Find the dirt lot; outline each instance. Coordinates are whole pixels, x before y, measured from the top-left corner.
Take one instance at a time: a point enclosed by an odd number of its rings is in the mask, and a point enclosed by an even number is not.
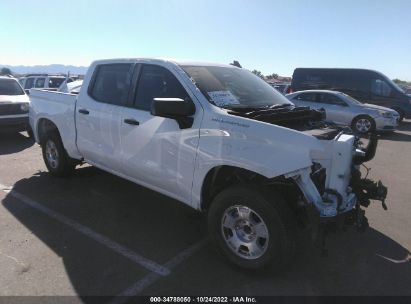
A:
[[[307,244],[286,271],[277,274],[268,272],[252,273],[237,269],[229,264],[213,250],[207,240],[205,219],[190,208],[178,202],[89,166],[83,166],[69,179],[54,178],[47,173],[41,155],[40,147],[23,134],[0,136],[0,295],[76,295],[80,301],[88,302],[86,295],[106,295],[110,296],[127,295],[411,295],[411,160],[411,120],[403,122],[399,132],[382,136],[376,158],[368,164],[372,169],[369,175],[375,180],[381,179],[389,188],[387,204],[389,209],[385,212],[377,202],[368,208],[367,213],[371,228],[363,234],[351,231],[331,236],[328,243],[329,257],[320,257],[318,249]]]

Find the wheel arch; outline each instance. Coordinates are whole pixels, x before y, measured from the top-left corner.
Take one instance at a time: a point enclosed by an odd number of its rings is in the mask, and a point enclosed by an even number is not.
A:
[[[56,132],[60,135],[59,129],[58,128],[56,124],[51,120],[47,118],[40,118],[37,123],[36,131],[38,140],[41,146],[43,144],[47,136],[50,132]]]
[[[258,173],[244,168],[227,165],[220,165],[212,168],[208,171],[203,181],[201,189],[200,211],[206,212],[210,207],[215,196],[224,189],[231,186],[242,183],[249,183],[262,186],[275,188],[283,192],[284,191],[290,194],[285,200],[289,201],[292,194],[299,195],[301,193],[297,185],[291,179],[287,179],[282,175],[273,178],[269,178]],[[290,187],[293,187],[295,191],[290,191]]]
[[[354,116],[351,122],[351,127],[354,128],[354,122],[358,119],[362,117],[367,118],[371,121],[372,126],[371,127],[371,131],[374,131],[376,126],[376,124],[375,120],[371,115],[366,113],[361,113],[363,114],[359,114],[355,116]]]

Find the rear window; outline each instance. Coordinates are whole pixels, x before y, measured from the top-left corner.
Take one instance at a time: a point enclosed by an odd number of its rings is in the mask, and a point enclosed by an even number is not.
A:
[[[59,88],[61,84],[65,81],[65,78],[63,77],[49,77],[48,86],[50,88]]]
[[[13,79],[0,79],[0,95],[23,95],[25,94],[23,90],[17,81]]]

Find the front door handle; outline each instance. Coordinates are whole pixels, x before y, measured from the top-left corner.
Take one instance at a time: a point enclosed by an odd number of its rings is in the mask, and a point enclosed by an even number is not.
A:
[[[89,111],[85,109],[79,109],[79,111],[78,112],[82,114],[87,115],[89,114]]]
[[[139,125],[139,122],[137,120],[133,119],[124,119],[124,123],[132,125]]]

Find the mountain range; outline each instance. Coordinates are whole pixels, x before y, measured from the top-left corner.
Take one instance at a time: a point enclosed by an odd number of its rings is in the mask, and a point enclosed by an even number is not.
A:
[[[43,73],[54,74],[61,73],[65,74],[68,72],[73,75],[84,75],[89,67],[82,66],[64,65],[60,64],[40,65],[28,66],[18,65],[20,66],[4,65],[0,64],[0,68],[9,68],[13,74],[20,74],[39,73]]]

